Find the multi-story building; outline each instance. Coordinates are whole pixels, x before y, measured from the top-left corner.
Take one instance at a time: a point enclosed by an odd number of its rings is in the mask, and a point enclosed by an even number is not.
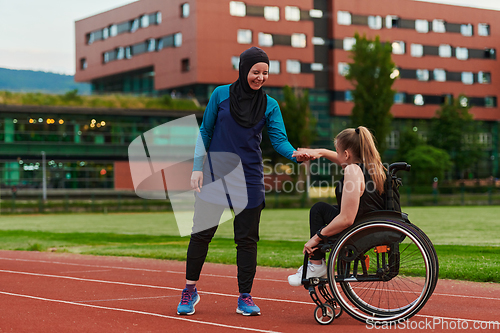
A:
[[[344,77],[350,62],[349,53],[354,43],[353,35],[357,32],[370,38],[380,36],[381,41],[391,43],[399,77],[394,86],[397,92],[392,110],[397,123],[430,119],[447,96],[466,95],[460,102],[471,106],[475,119],[485,121],[485,128],[482,140],[489,145],[488,152],[490,158],[482,168],[496,175],[498,171],[498,121],[500,117],[498,102],[500,68],[496,53],[500,40],[500,12],[496,11],[407,0],[298,0],[276,1],[249,0],[245,1],[215,0],[142,0],[76,22],[76,82],[92,82],[93,92],[171,93],[194,94],[201,102],[206,101],[216,86],[232,82],[237,78],[238,56],[245,49],[253,45],[263,48],[270,57],[270,75],[266,88],[269,94],[280,99],[283,85],[310,89],[312,113],[318,118],[318,144],[324,145],[329,143],[333,133],[345,126],[352,107],[352,85]],[[390,147],[397,148],[398,132],[397,127],[388,139]]]

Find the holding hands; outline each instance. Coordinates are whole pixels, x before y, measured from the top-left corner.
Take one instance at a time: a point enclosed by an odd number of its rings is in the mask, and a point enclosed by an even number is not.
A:
[[[319,151],[319,149],[299,148],[297,150],[293,152],[292,157],[296,157],[296,158],[298,162],[302,162],[312,160],[314,160],[320,157],[321,157],[321,155]]]

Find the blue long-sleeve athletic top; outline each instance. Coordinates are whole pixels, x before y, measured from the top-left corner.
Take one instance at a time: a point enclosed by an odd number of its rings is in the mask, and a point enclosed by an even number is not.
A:
[[[230,189],[225,191],[233,205],[236,201],[237,191],[233,189],[241,186],[241,181],[232,183],[231,177],[225,177],[240,161],[244,172],[244,183],[248,199],[247,208],[253,208],[263,203],[265,198],[262,153],[260,148],[263,127],[266,126],[272,145],[277,152],[291,160],[297,162],[292,155],[295,150],[289,142],[286,133],[283,120],[279,106],[276,100],[267,95],[267,107],[264,117],[258,124],[251,128],[247,128],[240,125],[233,119],[230,113],[229,85],[224,85],[216,88],[213,93],[205,110],[196,149],[193,171],[204,171],[204,182],[202,190],[198,196],[203,200],[214,203],[221,203],[221,199],[225,200],[224,193],[217,192],[215,186],[206,186],[222,177]],[[205,149],[208,154],[208,158],[204,164]],[[213,154],[215,153],[233,153],[231,154]],[[204,147],[200,146],[202,140]]]

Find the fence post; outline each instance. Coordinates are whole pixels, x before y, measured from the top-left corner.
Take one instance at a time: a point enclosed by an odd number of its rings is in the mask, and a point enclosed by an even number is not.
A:
[[[411,186],[408,186],[407,189],[407,205],[410,206],[411,206]]]
[[[492,182],[490,182],[488,193],[488,204],[491,205],[492,205],[492,193],[493,191]]]
[[[118,193],[118,209],[116,210],[120,211],[121,209],[121,193]]]
[[[463,182],[461,184],[461,204],[462,206],[465,205],[465,197],[464,199],[465,191],[465,186]]]
[[[39,213],[43,213],[44,211],[44,203],[43,196],[42,194],[39,198]]]
[[[92,191],[91,198],[91,211],[94,212],[95,210],[94,204],[96,203],[94,203],[95,199],[95,195]]]
[[[65,204],[65,212],[68,212],[69,210],[69,200],[67,192],[65,195],[64,206]]]

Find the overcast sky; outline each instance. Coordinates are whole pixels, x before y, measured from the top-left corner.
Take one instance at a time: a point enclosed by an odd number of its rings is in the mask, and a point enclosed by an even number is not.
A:
[[[0,67],[15,69],[29,69],[54,72],[64,74],[74,74],[75,69],[74,21],[133,2],[138,0],[0,0]],[[500,10],[500,0],[414,0],[467,6]]]

